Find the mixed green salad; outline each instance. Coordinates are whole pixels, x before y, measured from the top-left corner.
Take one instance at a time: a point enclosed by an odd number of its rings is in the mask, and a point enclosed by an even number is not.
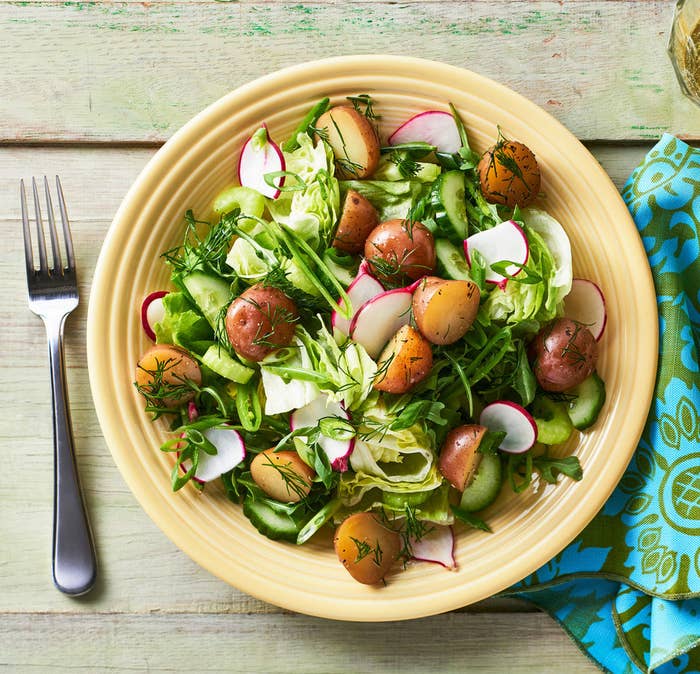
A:
[[[493,146],[480,156],[470,147],[467,131],[456,109],[423,111],[393,130],[383,128],[380,105],[364,93],[332,106],[327,98],[316,103],[288,139],[277,145],[263,123],[241,148],[237,181],[216,196],[209,214],[186,213],[182,244],[162,254],[171,271],[172,290],[151,293],[141,307],[144,329],[154,342],[138,362],[135,384],[153,418],[166,417],[173,435],[160,449],[173,455],[172,489],[205,489],[208,481],[218,480],[261,535],[302,545],[325,526],[335,526],[334,546],[340,561],[358,582],[380,583],[397,560],[428,560],[454,568],[454,522],[490,532],[486,510],[504,488],[522,493],[536,479],[555,484],[561,475],[579,481],[583,471],[576,456],[561,457],[549,449],[594,423],[606,398],[603,382],[595,372],[600,338],[606,325],[603,293],[593,281],[573,278],[570,243],[562,226],[542,208],[540,169],[530,148],[499,133]]]

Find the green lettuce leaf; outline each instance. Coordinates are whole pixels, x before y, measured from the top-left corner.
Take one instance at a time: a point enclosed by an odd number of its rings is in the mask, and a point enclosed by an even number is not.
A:
[[[378,181],[403,181],[407,178],[401,172],[397,163],[391,160],[389,156],[383,155],[380,159],[378,166],[373,175],[373,180]],[[415,174],[412,178],[423,183],[431,183],[435,181],[442,171],[442,168],[437,164],[426,162],[415,162]]]
[[[410,207],[420,198],[427,186],[419,180],[413,179],[395,181],[387,180],[352,180],[340,181],[341,188],[345,190],[352,189],[360,193],[374,206],[378,213],[380,221],[398,218],[406,218]]]
[[[169,292],[163,299],[165,314],[162,320],[154,325],[157,343],[164,343],[179,346],[194,354],[203,355],[215,340],[214,332],[208,322],[183,292]]]

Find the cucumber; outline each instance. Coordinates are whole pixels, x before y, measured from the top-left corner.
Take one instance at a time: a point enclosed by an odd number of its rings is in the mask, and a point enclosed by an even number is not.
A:
[[[318,511],[304,526],[300,531],[295,542],[299,545],[303,544],[329,521],[341,507],[342,501],[336,498],[331,500]]]
[[[261,217],[265,209],[265,199],[263,195],[251,188],[240,186],[234,186],[226,189],[217,195],[212,206],[213,210],[218,214],[223,215],[237,208],[239,209],[241,214],[256,217]]]
[[[183,278],[183,284],[202,313],[212,327],[216,332],[217,326],[217,320],[221,311],[231,301],[231,293],[229,284],[220,278],[200,272],[193,272]]]
[[[243,513],[260,533],[273,540],[283,540],[295,543],[301,529],[300,524],[282,509],[274,508],[272,503],[264,499],[255,498],[247,496],[243,504]]]
[[[580,430],[584,430],[594,424],[606,400],[606,393],[604,383],[596,373],[594,373],[576,387],[568,392],[577,397],[573,401],[569,403],[568,411],[568,415],[574,427]]]
[[[397,509],[403,511],[406,505],[413,507],[420,505],[426,502],[435,490],[428,491],[414,492],[391,492],[385,491],[382,495],[382,502],[392,509]]]
[[[573,431],[573,427],[564,403],[556,402],[545,396],[537,396],[533,402],[533,417],[537,426],[537,442],[549,445],[559,444],[567,441]]]
[[[465,191],[464,174],[458,170],[452,170],[440,175],[434,185],[432,195],[432,203],[435,208],[435,220],[439,227],[453,240],[465,240],[468,235],[468,223],[465,204]]]
[[[482,457],[473,480],[464,491],[461,498],[460,507],[469,512],[474,512],[484,509],[495,501],[501,489],[502,483],[502,469],[500,457],[496,454],[484,454]]]
[[[464,254],[458,247],[446,239],[436,239],[435,244],[435,248],[438,266],[438,270],[440,277],[457,280],[470,280],[469,271]]]
[[[249,368],[233,358],[219,346],[215,344],[210,346],[202,357],[201,362],[211,370],[217,374],[233,382],[244,384],[248,382],[255,372],[252,368]]]

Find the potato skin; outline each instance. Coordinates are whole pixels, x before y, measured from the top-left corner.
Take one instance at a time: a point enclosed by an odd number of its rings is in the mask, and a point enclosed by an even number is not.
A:
[[[251,475],[255,483],[270,497],[281,502],[298,502],[309,494],[315,473],[294,451],[280,451],[276,452],[271,448],[258,454],[253,460],[250,466]]]
[[[595,370],[598,354],[598,345],[591,332],[582,324],[567,318],[560,318],[549,323],[539,332],[531,346],[531,356],[533,360],[533,371],[541,388],[551,392],[563,392],[579,384]]]
[[[478,170],[482,195],[491,203],[503,204],[510,208],[517,206],[524,207],[533,202],[539,193],[541,181],[540,170],[535,156],[527,146],[517,141],[501,140],[485,152],[478,165]],[[512,169],[517,165],[517,171]]]
[[[381,581],[399,556],[401,549],[401,539],[398,533],[386,527],[371,512],[361,512],[348,517],[337,527],[334,539],[335,551],[340,561],[354,579],[363,584],[375,584]]]
[[[335,106],[320,116],[315,125],[317,129],[322,129],[324,137],[333,150],[336,160],[336,166],[341,177],[362,179],[371,176],[377,168],[380,156],[380,145],[374,128],[367,118],[351,106]]]
[[[406,279],[415,280],[434,272],[436,261],[435,244],[431,233],[421,222],[410,222],[399,219],[391,219],[380,224],[368,235],[364,248],[364,254],[374,275],[380,280],[384,280],[394,284],[404,283]]]
[[[460,339],[470,328],[477,316],[480,300],[480,292],[478,286],[471,281],[461,280],[445,280],[430,276],[423,279],[414,292],[412,303],[413,315],[417,326],[421,333],[433,344],[442,345],[452,344]]]
[[[441,473],[455,489],[461,492],[470,484],[480,464],[482,455],[477,451],[484,435],[488,429],[482,425],[470,424],[457,427],[449,432],[442,446],[438,465]]]
[[[378,359],[378,369],[380,373],[373,384],[374,389],[385,392],[397,394],[405,393],[418,383],[427,377],[433,365],[433,358],[430,344],[419,332],[409,325],[404,325],[389,342]]]
[[[225,322],[227,334],[234,349],[240,356],[253,361],[260,361],[267,355],[275,350],[289,345],[293,336],[298,315],[297,308],[293,301],[277,288],[257,284],[250,287],[231,303],[227,312]]]
[[[161,382],[165,385],[178,386],[186,379],[192,380],[195,384],[200,385],[202,380],[201,370],[197,362],[184,350],[176,346],[165,344],[156,344],[148,349],[139,360],[136,370],[135,379],[140,391],[148,401],[148,393],[154,385],[154,376],[152,372],[162,368]],[[168,408],[177,407],[193,399],[196,391],[188,390],[172,397],[156,401]]]
[[[345,199],[338,226],[332,243],[333,247],[341,251],[352,254],[362,253],[366,239],[379,223],[378,215],[375,209],[367,199],[355,190],[348,190]]]

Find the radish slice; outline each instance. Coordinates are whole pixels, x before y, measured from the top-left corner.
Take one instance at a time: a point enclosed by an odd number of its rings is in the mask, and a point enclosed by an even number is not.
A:
[[[199,416],[198,409],[193,401],[188,402],[188,420],[191,422],[195,421]]]
[[[350,335],[353,340],[363,346],[371,358],[376,360],[382,349],[401,327],[409,323],[412,298],[412,292],[406,288],[400,288],[383,292],[364,303],[355,314],[350,325]]]
[[[351,322],[357,310],[369,300],[385,291],[383,287],[369,272],[367,262],[363,261],[358,271],[358,274],[348,287],[347,292],[351,304],[352,314],[349,320],[335,311],[332,312],[331,321],[332,327],[338,331],[341,335],[349,335]]]
[[[605,329],[607,319],[605,298],[599,286],[590,280],[575,278],[572,283],[571,292],[564,298],[564,315],[586,326],[593,335],[596,340],[600,339]]]
[[[285,170],[286,165],[282,151],[268,136],[267,128],[263,125],[246,142],[243,147],[238,164],[238,173],[239,181],[242,186],[254,189],[265,196],[275,200],[280,194],[280,190],[267,184],[264,178],[265,174]],[[276,186],[280,187],[284,185],[284,176],[273,181]]]
[[[329,401],[327,396],[323,395],[303,407],[298,409],[291,415],[290,422],[291,430],[307,427],[317,427],[321,419],[328,417],[339,417],[349,421],[350,416],[340,403]],[[337,440],[320,434],[318,443],[324,451],[328,458],[332,469],[341,472],[347,471],[349,458],[354,448],[354,438],[346,440]]]
[[[194,478],[201,482],[207,482],[217,478],[229,471],[242,462],[246,454],[244,441],[238,432],[231,428],[211,428],[203,431],[204,436],[217,448],[217,454],[210,455],[200,449],[198,465]]]
[[[454,556],[454,536],[452,527],[448,526],[435,525],[428,529],[427,533],[418,540],[411,538],[409,543],[413,558],[417,560],[431,562],[440,564],[448,569],[456,569],[456,562]]]
[[[388,139],[390,145],[419,141],[424,141],[436,147],[436,151],[451,154],[456,153],[461,147],[461,140],[456,123],[452,115],[444,111],[430,110],[418,114],[412,117],[400,126]]]
[[[508,261],[523,265],[527,263],[529,256],[529,245],[525,234],[521,227],[512,220],[508,220],[490,229],[479,232],[467,238],[464,242],[464,249],[467,262],[471,268],[471,251],[478,250],[484,258],[487,266],[485,278],[487,282],[497,284],[503,289],[507,282],[506,277],[492,270],[490,266],[496,262]],[[506,269],[507,274],[511,276],[517,276],[522,269],[514,265],[509,265]]]
[[[513,402],[504,400],[495,402],[485,407],[481,413],[479,423],[492,431],[505,431],[506,435],[498,448],[509,453],[523,453],[533,446],[537,438],[537,426],[532,416],[521,406]]]
[[[169,293],[166,291],[156,291],[149,294],[142,303],[141,308],[141,318],[142,326],[146,334],[151,340],[156,341],[156,336],[154,330],[155,324],[163,320],[165,315],[165,311],[162,298]]]

